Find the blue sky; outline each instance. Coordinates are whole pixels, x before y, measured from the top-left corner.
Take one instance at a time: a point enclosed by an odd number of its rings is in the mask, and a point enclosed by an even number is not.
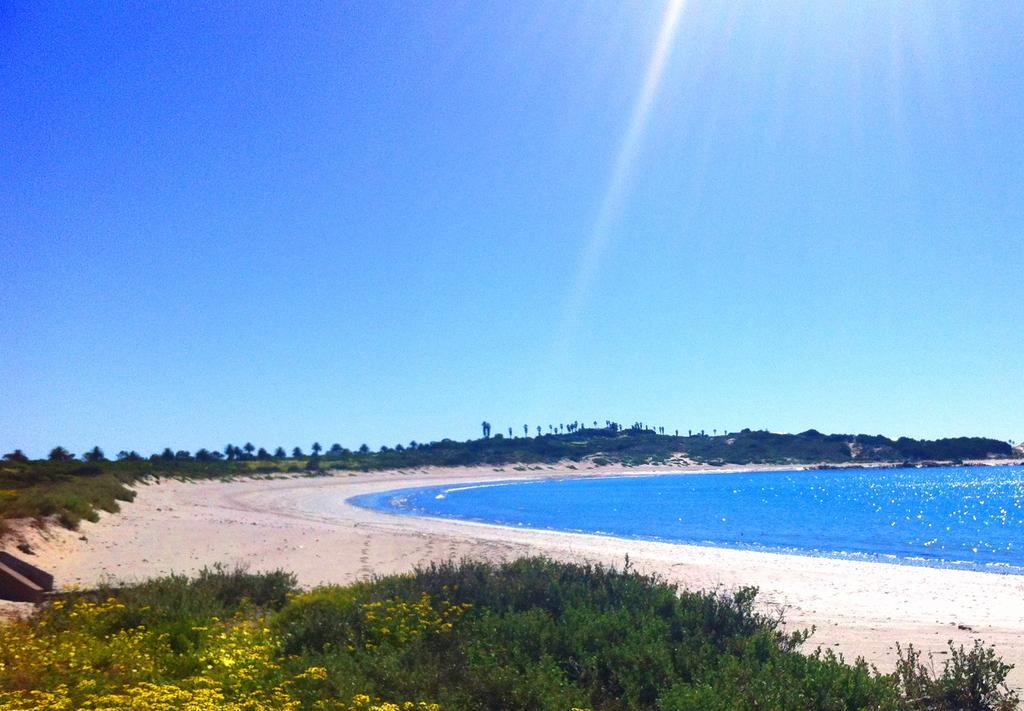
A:
[[[1014,3],[684,2],[673,26],[664,2],[474,2],[271,4],[4,3],[0,13],[0,445],[42,455],[51,447],[157,450],[245,442],[268,446],[339,442],[348,447],[476,436],[483,418],[501,430],[577,420],[640,420],[672,429],[808,429],[933,437],[972,433],[1024,440],[1024,333],[1020,326],[1024,222],[1024,5]]]

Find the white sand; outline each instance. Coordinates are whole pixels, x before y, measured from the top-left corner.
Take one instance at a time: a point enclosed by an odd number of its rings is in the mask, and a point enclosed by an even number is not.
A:
[[[584,472],[560,468],[518,473],[508,466],[502,472],[487,468],[434,469],[417,472],[387,472],[267,481],[185,483],[173,481],[141,486],[135,502],[76,533],[60,530],[30,534],[39,553],[30,560],[54,573],[59,585],[92,585],[106,578],[133,580],[169,572],[190,572],[217,562],[246,564],[253,570],[281,568],[295,572],[301,584],[345,583],[376,574],[403,572],[432,561],[466,557],[505,560],[530,554],[621,565],[627,553],[636,567],[692,588],[758,586],[762,605],[782,607],[790,628],[817,628],[807,647],[828,646],[850,659],[860,655],[886,672],[893,667],[896,640],[935,652],[940,662],[948,639],[968,645],[976,637],[994,645],[1007,661],[1018,665],[1011,678],[1014,687],[1024,687],[1024,577],[659,543],[384,514],[357,508],[344,503],[349,496],[409,486],[540,476],[576,476]],[[655,466],[628,471],[660,471]]]

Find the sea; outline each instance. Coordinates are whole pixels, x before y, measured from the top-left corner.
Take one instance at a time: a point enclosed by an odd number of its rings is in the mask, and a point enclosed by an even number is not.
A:
[[[350,503],[394,514],[435,517],[519,527],[748,550],[976,570],[1008,574],[1024,574],[1024,466],[961,466],[937,468],[881,468],[634,475],[505,481],[411,488],[354,497]]]

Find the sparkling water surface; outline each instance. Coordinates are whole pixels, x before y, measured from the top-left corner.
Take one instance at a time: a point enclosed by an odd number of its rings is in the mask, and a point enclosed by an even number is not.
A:
[[[413,488],[353,497],[352,504],[392,513],[450,518],[504,525],[703,545],[1024,574],[1024,466],[823,470],[693,474],[508,481]]]

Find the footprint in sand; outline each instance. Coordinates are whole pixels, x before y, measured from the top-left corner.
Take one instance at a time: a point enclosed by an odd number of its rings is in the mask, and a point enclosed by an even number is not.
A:
[[[374,571],[369,564],[369,549],[371,540],[370,537],[366,537],[361,548],[359,562],[360,560],[361,565],[357,574],[361,577],[371,577]]]

